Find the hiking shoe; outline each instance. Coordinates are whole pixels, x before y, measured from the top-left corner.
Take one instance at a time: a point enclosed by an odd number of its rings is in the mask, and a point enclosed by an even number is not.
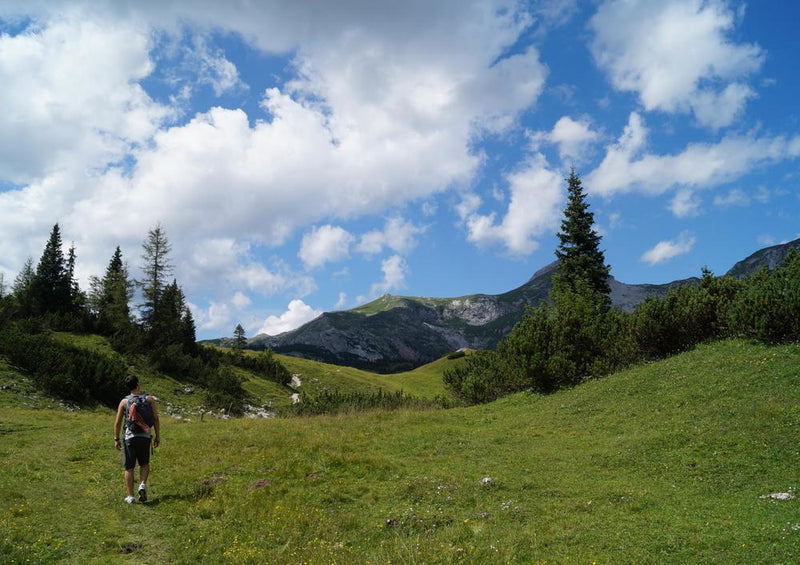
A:
[[[138,490],[139,502],[144,503],[147,501],[147,490],[146,486],[143,482],[139,487]]]
[[[123,500],[128,504],[132,504],[136,501],[135,500],[134,496],[128,496]]]

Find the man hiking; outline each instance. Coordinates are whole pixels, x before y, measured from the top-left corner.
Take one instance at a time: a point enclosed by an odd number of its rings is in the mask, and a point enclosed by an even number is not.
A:
[[[125,502],[131,504],[135,501],[134,494],[134,472],[137,460],[140,468],[140,484],[138,490],[139,502],[147,502],[147,481],[150,469],[151,429],[155,432],[153,447],[158,447],[160,443],[160,422],[154,397],[141,392],[138,378],[133,375],[126,376],[125,383],[131,393],[120,401],[114,425],[114,441],[116,450],[123,449],[123,466],[127,495]],[[121,443],[120,430],[124,420],[124,436]]]

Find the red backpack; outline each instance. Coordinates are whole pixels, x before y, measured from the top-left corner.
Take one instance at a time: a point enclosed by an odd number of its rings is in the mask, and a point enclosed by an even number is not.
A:
[[[154,423],[154,419],[152,406],[147,400],[148,395],[145,393],[134,395],[128,400],[128,413],[126,423],[127,429],[132,433],[149,433]]]

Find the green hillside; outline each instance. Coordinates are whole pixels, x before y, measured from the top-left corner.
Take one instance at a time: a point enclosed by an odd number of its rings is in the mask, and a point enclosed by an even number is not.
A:
[[[299,377],[301,384],[299,389],[312,393],[324,389],[336,389],[343,392],[374,391],[381,389],[390,392],[401,390],[411,395],[426,398],[450,395],[443,385],[442,376],[445,369],[458,365],[463,361],[459,359],[451,360],[444,358],[422,366],[408,372],[392,374],[379,374],[354,368],[330,364],[284,355],[275,355],[291,373]]]
[[[771,347],[727,340],[548,396],[518,394],[488,405],[460,409],[263,420],[166,421],[153,463],[150,504],[126,506],[118,455],[111,446],[112,413],[106,409],[71,411],[24,408],[14,390],[0,390],[0,560],[5,563],[676,563],[797,563],[800,559],[800,501],[761,498],[772,493],[793,493],[798,483],[800,416],[800,345]],[[0,385],[20,380],[8,365],[0,367]]]

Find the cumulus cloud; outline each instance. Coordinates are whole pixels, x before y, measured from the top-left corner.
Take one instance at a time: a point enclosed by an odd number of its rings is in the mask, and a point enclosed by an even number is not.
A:
[[[675,240],[667,240],[659,242],[651,249],[646,252],[641,256],[641,260],[652,266],[690,252],[695,243],[696,238],[688,232],[684,231]]]
[[[0,241],[13,242],[4,253],[2,269],[18,271],[27,256],[40,252],[42,236],[57,218],[76,241],[82,265],[102,268],[116,245],[136,251],[149,226],[161,221],[176,236],[174,262],[194,274],[217,273],[203,284],[230,292],[229,277],[244,282],[247,291],[270,292],[287,286],[284,273],[235,251],[234,276],[194,252],[193,240],[235,240],[235,245],[280,246],[294,233],[319,222],[377,214],[410,201],[422,201],[450,188],[470,185],[483,159],[474,149],[475,140],[508,129],[539,98],[547,72],[535,48],[508,53],[533,20],[526,7],[510,1],[378,3],[345,2],[291,3],[258,2],[234,9],[210,2],[74,2],[68,7],[47,1],[11,2],[0,5],[0,15],[32,22],[20,32],[0,34],[0,83],[15,85],[0,92],[4,112],[0,118],[0,179],[14,185],[0,195]],[[288,80],[278,79],[260,94],[261,110],[213,107],[184,119],[177,110],[152,99],[144,88],[157,66],[175,63],[151,51],[161,34],[184,38],[199,63],[197,79],[220,95],[242,86],[238,71],[225,53],[204,41],[213,34],[232,34],[267,54],[286,58]],[[159,99],[181,104],[190,94],[183,83]],[[394,240],[384,231],[383,247],[400,253],[414,238]],[[322,260],[307,249],[311,263]],[[169,69],[161,68],[158,77],[169,76]]]
[[[322,311],[316,310],[301,300],[295,299],[290,302],[286,311],[279,316],[271,315],[267,317],[258,333],[274,336],[297,328],[321,315]]]
[[[325,225],[320,227],[315,227],[308,233],[304,235],[298,255],[308,269],[321,266],[328,262],[336,262],[348,257],[350,245],[354,241],[354,237],[340,226]]]
[[[730,37],[739,23],[737,15],[726,1],[678,0],[659,2],[608,0],[601,4],[590,25],[595,35],[591,48],[598,65],[607,72],[615,89],[636,93],[645,109],[674,113],[692,113],[700,124],[716,129],[731,124],[742,111],[747,101],[755,96],[753,89],[744,82],[747,76],[759,70],[766,55],[758,45],[739,43]]]
[[[457,209],[467,229],[469,240],[480,246],[502,244],[510,255],[526,256],[537,249],[538,244],[534,238],[556,227],[560,218],[563,201],[562,174],[549,168],[545,158],[540,154],[535,154],[528,157],[523,167],[519,170],[506,176],[510,195],[506,213],[499,222],[495,213],[483,214],[478,213],[481,203],[477,195],[469,194],[459,205]]]
[[[400,217],[395,217],[387,220],[383,230],[373,230],[362,235],[356,248],[358,252],[371,256],[381,253],[385,246],[400,254],[408,254],[417,244],[416,236],[425,232],[427,228],[423,226],[419,226]]]
[[[383,280],[372,285],[370,293],[375,296],[389,292],[393,290],[400,290],[405,288],[405,284],[408,268],[406,261],[400,255],[394,255],[382,261],[381,267],[383,274]]]
[[[561,160],[577,164],[585,161],[592,146],[600,139],[600,134],[592,129],[589,119],[575,120],[568,116],[564,116],[558,120],[550,132],[538,132],[531,134],[531,140],[534,146],[543,141],[557,145]]]
[[[605,196],[610,196],[616,193],[636,191],[654,195],[663,193],[675,187],[706,188],[734,180],[756,168],[789,159],[800,158],[800,135],[789,139],[781,136],[771,137],[758,137],[754,135],[727,135],[716,143],[691,143],[680,153],[669,155],[657,155],[644,152],[648,131],[640,114],[633,112],[620,138],[606,150],[606,154],[600,165],[586,177],[586,186],[592,191]]]

